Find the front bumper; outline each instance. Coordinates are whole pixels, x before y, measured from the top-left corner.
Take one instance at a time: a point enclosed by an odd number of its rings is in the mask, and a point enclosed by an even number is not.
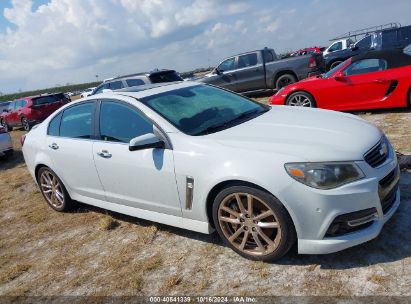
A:
[[[370,167],[364,160],[356,162],[366,176],[364,179],[330,190],[322,190],[311,188],[300,183],[296,182],[283,192],[282,197],[287,205],[296,227],[298,240],[298,252],[302,254],[325,254],[335,252],[372,240],[378,236],[383,226],[392,216],[398,208],[400,201],[400,193],[399,188],[395,188],[398,183],[398,178],[392,181],[390,186],[396,194],[388,208],[383,209],[380,197],[381,189],[379,182],[385,177],[398,168],[398,164],[395,155],[391,155],[381,167],[375,168]],[[371,222],[363,228],[337,236],[329,236],[327,232],[337,217],[351,213],[365,210],[375,207],[376,213]]]

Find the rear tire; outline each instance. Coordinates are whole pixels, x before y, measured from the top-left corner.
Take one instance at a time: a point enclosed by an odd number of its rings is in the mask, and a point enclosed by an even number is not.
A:
[[[297,80],[295,76],[291,74],[285,74],[278,77],[278,79],[276,81],[276,89],[278,90],[288,85],[296,82]]]
[[[299,92],[295,92],[289,96],[286,100],[285,104],[289,106],[309,107],[313,108],[317,107],[314,98],[309,93],[301,91],[297,91]]]
[[[21,119],[21,123],[24,130],[28,132],[29,130],[30,132],[30,125],[27,119],[28,118],[22,117]]]
[[[3,120],[1,120],[0,123],[4,128],[6,131],[7,132],[8,132],[12,131],[12,127],[11,127]]]
[[[242,256],[251,260],[268,261],[278,260],[288,252],[296,240],[296,235],[293,223],[288,213],[285,208],[278,199],[265,191],[247,186],[231,186],[221,191],[216,197],[213,204],[213,219],[217,232],[226,244],[233,250]]]
[[[43,167],[38,170],[37,176],[37,181],[41,192],[46,201],[50,207],[56,211],[63,212],[69,211],[75,206],[75,202],[71,199],[64,185],[54,171],[47,167]]]

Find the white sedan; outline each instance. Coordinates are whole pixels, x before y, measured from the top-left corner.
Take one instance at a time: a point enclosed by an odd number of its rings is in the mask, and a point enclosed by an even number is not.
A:
[[[96,87],[90,87],[92,88],[88,88],[81,93],[80,96],[82,98],[87,97],[91,95],[95,88]]]
[[[382,132],[373,125],[352,115],[330,111],[280,106],[274,107],[259,104],[239,95],[211,86],[189,82],[146,88],[125,89],[115,92],[108,92],[70,103],[59,110],[27,134],[23,148],[24,157],[31,174],[38,184],[47,203],[56,211],[67,211],[77,201],[137,217],[204,233],[211,233],[216,229],[224,241],[234,250],[247,258],[259,260],[275,260],[287,253],[296,240],[298,244],[298,253],[319,254],[334,252],[371,240],[379,234],[384,224],[399,206],[400,196],[398,187],[399,173],[396,156],[391,145]]]
[[[3,126],[0,125],[0,156],[7,157],[11,156],[13,153],[14,152],[12,142],[10,135]]]

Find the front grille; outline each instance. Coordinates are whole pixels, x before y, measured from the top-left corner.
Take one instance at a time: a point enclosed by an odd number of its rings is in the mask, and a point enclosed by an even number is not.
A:
[[[379,142],[366,153],[365,152],[364,158],[367,163],[373,168],[377,167],[383,163],[384,163],[388,156],[388,144],[384,137]]]
[[[398,169],[399,171],[398,165],[396,168],[392,170],[389,174],[379,181],[379,185],[383,188],[385,189],[386,188],[394,181],[398,174]]]

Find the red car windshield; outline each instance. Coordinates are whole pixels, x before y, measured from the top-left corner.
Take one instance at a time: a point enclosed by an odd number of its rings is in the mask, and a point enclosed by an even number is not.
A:
[[[335,67],[326,73],[322,74],[322,78],[329,78],[331,76],[338,70],[348,62],[351,58],[350,58],[346,60]]]

